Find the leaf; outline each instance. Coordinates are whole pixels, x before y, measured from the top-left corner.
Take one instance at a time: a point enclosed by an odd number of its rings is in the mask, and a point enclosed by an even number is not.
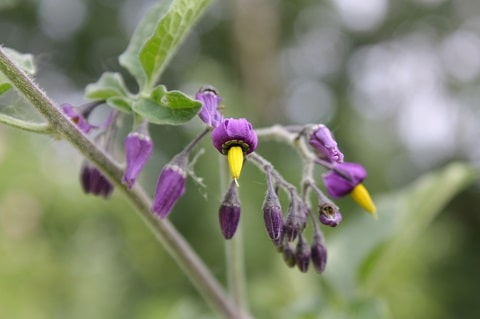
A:
[[[0,95],[5,93],[6,92],[13,87],[12,86],[10,83],[6,82],[2,83],[0,83]]]
[[[128,97],[129,94],[125,84],[122,77],[119,73],[105,72],[96,83],[93,83],[86,86],[85,93],[86,97],[93,100],[106,100],[112,97]]]
[[[167,1],[160,1],[151,8],[134,33],[127,49],[119,58],[120,64],[128,70],[136,79],[141,91],[143,92],[154,86],[161,74],[166,64],[173,55],[188,31],[198,19],[211,0],[171,0]]]
[[[132,111],[131,106],[133,103],[130,99],[118,96],[114,96],[107,99],[106,102],[108,105],[117,109],[124,112],[129,113]]]
[[[167,91],[164,86],[159,86],[153,90],[151,96],[148,98],[141,98],[134,102],[133,106],[133,110],[142,116],[151,123],[177,125],[185,123],[196,115],[201,108],[201,104],[199,101],[192,99],[180,91]]]
[[[422,232],[449,201],[477,177],[480,172],[465,164],[453,163],[440,170],[422,176],[409,186],[394,193],[385,195],[377,200],[379,216],[378,221],[373,221],[370,216],[366,215],[358,220],[337,229],[334,237],[330,237],[327,244],[329,249],[329,261],[325,277],[334,288],[345,297],[351,296],[356,290],[357,286],[364,288],[373,286],[388,274],[388,265],[395,263],[405,250],[420,236]]]
[[[10,59],[14,61],[21,69],[31,75],[35,74],[36,72],[36,66],[34,62],[34,58],[32,54],[24,54],[10,48],[4,47],[4,50]]]

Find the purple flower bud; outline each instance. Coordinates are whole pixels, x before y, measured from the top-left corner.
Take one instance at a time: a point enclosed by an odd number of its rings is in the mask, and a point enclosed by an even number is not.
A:
[[[296,257],[294,252],[291,246],[287,243],[283,248],[282,255],[283,253],[283,258],[288,267],[294,267],[296,264]]]
[[[337,206],[336,206],[331,203],[323,203],[319,205],[319,219],[321,223],[328,226],[335,227],[342,221],[342,216]]]
[[[306,217],[303,211],[299,210],[299,208],[293,200],[290,204],[285,223],[284,230],[286,238],[289,242],[294,241],[301,232],[302,232],[306,225]]]
[[[195,98],[202,102],[202,107],[199,112],[199,116],[201,120],[209,126],[213,127],[217,127],[221,123],[223,119],[223,115],[219,111],[219,105],[221,98],[213,87],[203,87],[196,93]]]
[[[126,138],[124,143],[125,147],[126,159],[126,166],[124,174],[122,178],[122,183],[127,185],[130,190],[135,182],[138,175],[150,157],[153,150],[153,144],[149,136],[145,134],[138,132],[131,132]]]
[[[243,150],[244,154],[248,154],[254,151],[257,147],[258,139],[256,134],[250,122],[243,118],[238,119],[230,118],[226,118],[212,131],[212,138],[213,144],[218,151],[223,154],[226,155],[231,146],[240,146]]]
[[[164,166],[160,174],[156,187],[153,204],[152,205],[152,211],[161,218],[165,218],[169,214],[180,197],[184,194],[186,187],[186,172],[187,158],[183,153],[174,157],[171,162]]]
[[[231,239],[234,235],[237,229],[239,223],[240,215],[240,204],[237,191],[236,184],[232,182],[229,188],[224,197],[224,199],[219,209],[219,220],[221,228],[222,233],[225,239]]]
[[[284,224],[283,221],[283,217],[280,202],[276,193],[270,180],[271,177],[267,174],[267,194],[263,205],[264,219],[265,225],[268,233],[270,237],[275,243],[279,244]]]
[[[88,162],[85,161],[82,166],[81,171],[80,179],[83,190],[87,194],[91,193],[91,194],[99,196],[103,196],[105,198],[109,197],[113,191],[114,187],[104,175],[94,166]]]
[[[89,133],[93,126],[90,125],[84,116],[80,113],[78,113],[72,105],[67,103],[65,103],[61,105],[61,107],[62,111],[77,125],[80,130],[86,134]]]
[[[308,271],[310,261],[310,257],[311,253],[310,248],[307,243],[303,235],[300,235],[297,244],[295,252],[296,262],[296,264],[300,271],[304,273]]]
[[[324,244],[323,240],[321,236],[316,234],[314,237],[311,247],[311,259],[315,269],[318,273],[323,273],[325,269],[327,261],[327,250]]]
[[[357,163],[352,163],[347,162],[336,165],[336,170],[332,170],[323,175],[323,179],[326,189],[330,196],[334,198],[339,198],[351,193],[355,186],[361,183],[366,177],[367,173],[364,167]],[[336,171],[337,169],[341,174]]]
[[[342,152],[338,149],[337,144],[330,130],[324,125],[320,124],[312,128],[313,132],[311,134],[309,138],[309,143],[315,150],[319,158],[325,160],[329,162],[342,163],[344,156]]]

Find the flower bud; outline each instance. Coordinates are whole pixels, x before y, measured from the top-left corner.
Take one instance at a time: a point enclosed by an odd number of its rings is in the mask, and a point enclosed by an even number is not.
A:
[[[94,166],[88,162],[85,161],[82,166],[81,171],[80,179],[82,187],[85,193],[88,194],[90,193],[94,195],[101,196],[105,198],[109,197],[113,191],[114,187],[104,175]]]
[[[307,243],[303,235],[304,234],[300,234],[297,244],[295,252],[296,264],[300,271],[304,273],[308,271],[310,260],[310,255],[311,253],[310,248]]]
[[[315,269],[318,273],[323,273],[325,269],[327,261],[327,250],[324,244],[323,239],[320,234],[315,234],[312,242],[311,249],[311,259]]]
[[[342,163],[344,156],[342,152],[338,149],[337,144],[330,130],[324,125],[320,124],[312,128],[312,132],[313,131],[309,137],[309,143],[314,149],[318,157],[329,162],[336,163]]]
[[[300,211],[299,208],[293,200],[291,201],[286,219],[284,228],[286,238],[289,242],[294,241],[301,232],[302,232],[306,225],[306,217],[303,211]]]
[[[145,128],[144,132],[140,132],[138,131],[129,133],[125,140],[126,166],[124,174],[122,178],[122,183],[127,185],[130,190],[135,182],[138,175],[150,157],[153,150],[153,144]]]
[[[221,98],[213,87],[202,87],[199,92],[196,93],[195,98],[202,102],[202,107],[198,114],[201,120],[209,126],[216,127],[222,122],[223,118],[222,114],[219,111],[219,105]]]
[[[186,189],[186,171],[187,159],[185,155],[181,153],[181,154],[174,157],[171,162],[166,165],[162,170],[157,183],[152,207],[152,211],[161,218],[165,218],[171,211],[178,200],[184,193]]]
[[[236,186],[234,182],[232,182],[224,197],[224,199],[219,209],[219,220],[221,228],[222,233],[225,239],[231,239],[234,235],[237,229],[239,223],[240,215],[240,203],[238,198],[238,194]]]
[[[342,216],[338,208],[338,207],[331,203],[326,202],[319,204],[319,219],[322,224],[332,227],[336,227],[342,220]]]
[[[283,248],[282,254],[283,252],[283,258],[288,267],[294,267],[296,264],[296,257],[294,252],[291,246],[287,243],[286,243]]]
[[[283,217],[280,202],[270,180],[270,176],[267,174],[267,194],[263,204],[264,220],[267,231],[270,237],[274,242],[278,243],[281,237],[282,232],[284,224],[283,221]]]

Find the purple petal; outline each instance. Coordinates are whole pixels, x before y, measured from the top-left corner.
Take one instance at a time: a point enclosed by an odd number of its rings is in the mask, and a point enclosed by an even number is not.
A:
[[[134,184],[138,175],[150,157],[153,150],[153,144],[149,136],[147,135],[136,132],[133,132],[128,135],[125,140],[126,166],[124,174],[122,178],[122,183],[127,185],[130,189]]]
[[[172,163],[165,166],[159,177],[156,188],[152,207],[152,211],[157,214],[161,218],[165,218],[171,211],[178,200],[184,193],[186,189],[186,172],[184,168],[174,163]]]
[[[221,124],[214,129],[212,133],[212,140],[214,145],[222,154],[226,154],[229,148],[234,145],[240,145],[248,155],[256,149],[258,142],[258,138],[250,122],[243,118],[237,119],[229,118],[223,120]]]
[[[344,156],[342,152],[338,149],[337,144],[330,130],[326,126],[322,125],[319,125],[313,128],[313,132],[309,138],[309,143],[315,150],[319,158],[331,162],[338,163],[342,163]]]
[[[326,189],[330,196],[337,198],[343,197],[351,192],[355,186],[362,182],[366,177],[367,173],[364,167],[357,163],[349,163],[347,162],[336,165],[336,169],[340,171],[344,175],[350,179],[349,180],[338,173],[334,170],[329,171],[328,173],[324,174],[323,179]]]

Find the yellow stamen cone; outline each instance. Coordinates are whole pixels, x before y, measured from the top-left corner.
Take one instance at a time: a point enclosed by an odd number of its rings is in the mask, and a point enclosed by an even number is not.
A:
[[[376,212],[376,208],[374,203],[370,196],[369,192],[368,191],[364,186],[363,184],[358,184],[358,185],[354,187],[353,191],[350,194],[355,202],[365,210],[376,218],[377,217]]]
[[[232,178],[236,181],[234,182],[238,185],[237,179],[241,176],[240,175],[243,165],[244,157],[243,149],[239,146],[233,146],[229,148],[227,156],[228,160],[229,167],[232,175]]]

